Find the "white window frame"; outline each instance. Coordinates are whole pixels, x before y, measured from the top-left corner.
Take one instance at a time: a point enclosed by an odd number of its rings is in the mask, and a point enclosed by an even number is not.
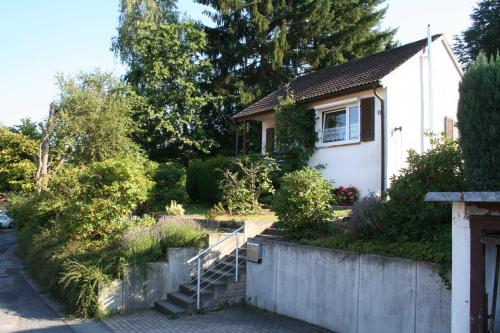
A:
[[[320,119],[318,147],[322,147],[335,146],[358,143],[360,142],[361,132],[361,123],[360,104],[358,99],[355,103],[345,103],[334,108],[321,108],[319,111],[320,115]],[[326,114],[331,113],[341,112],[344,111],[346,115],[346,122],[345,139],[343,140],[327,142],[323,142],[323,135],[324,131],[325,121]],[[352,107],[357,107],[358,112],[358,139],[349,139],[350,135],[350,114],[349,109]]]

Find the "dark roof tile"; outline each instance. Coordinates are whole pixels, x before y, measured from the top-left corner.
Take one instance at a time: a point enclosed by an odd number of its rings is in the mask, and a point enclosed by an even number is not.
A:
[[[340,95],[344,92],[347,93],[358,88],[365,88],[376,83],[421,50],[427,45],[427,39],[423,39],[418,41],[346,63],[325,68],[312,73],[297,77],[289,85],[282,87],[251,105],[233,117],[234,121],[246,118],[262,113],[270,111],[277,107],[280,99],[286,95],[287,89],[293,96],[296,102],[305,102],[333,95]],[[442,36],[439,34],[432,37],[433,41]]]

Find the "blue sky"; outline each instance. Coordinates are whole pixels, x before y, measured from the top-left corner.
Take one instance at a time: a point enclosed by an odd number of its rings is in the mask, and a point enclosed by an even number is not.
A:
[[[0,123],[7,125],[17,124],[21,118],[28,117],[38,121],[48,113],[48,105],[57,93],[54,76],[59,72],[72,74],[97,68],[121,75],[125,69],[110,50],[112,38],[115,34],[118,17],[119,0],[0,0],[0,40],[2,44],[0,51]],[[399,0],[388,0],[389,10],[381,27],[400,27],[396,38],[403,43],[409,42],[425,37],[427,23],[431,24],[433,33],[443,32],[451,43],[452,35],[457,34],[469,25],[469,16],[476,0],[423,0],[419,1]],[[179,0],[179,9],[190,17],[208,22],[207,18],[202,15],[203,6],[195,4],[190,0]]]

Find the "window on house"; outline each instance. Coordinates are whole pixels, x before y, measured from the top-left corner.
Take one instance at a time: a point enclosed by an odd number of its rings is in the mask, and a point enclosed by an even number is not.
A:
[[[354,142],[359,140],[359,106],[355,105],[349,107],[326,112],[323,113],[323,135],[322,139],[323,143],[346,142]]]

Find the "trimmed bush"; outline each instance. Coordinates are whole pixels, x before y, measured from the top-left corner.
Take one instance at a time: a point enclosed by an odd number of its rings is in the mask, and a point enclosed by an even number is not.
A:
[[[328,219],[334,217],[333,208],[331,204],[334,200],[332,185],[324,179],[318,170],[307,167],[303,169],[289,173],[282,177],[281,184],[281,188],[277,191],[272,207],[290,238],[314,238],[327,233],[329,224]]]
[[[199,160],[190,162],[187,171],[186,188],[190,198],[194,201],[203,202],[212,205],[220,201],[221,199],[221,192],[219,186],[219,184],[222,178],[222,170],[228,168],[232,158],[223,156],[217,156],[203,161]]]
[[[482,53],[468,69],[460,85],[460,95],[457,118],[460,135],[460,144],[463,154],[465,178],[467,189],[473,191],[500,191],[500,185],[500,104],[500,55],[490,61]]]

